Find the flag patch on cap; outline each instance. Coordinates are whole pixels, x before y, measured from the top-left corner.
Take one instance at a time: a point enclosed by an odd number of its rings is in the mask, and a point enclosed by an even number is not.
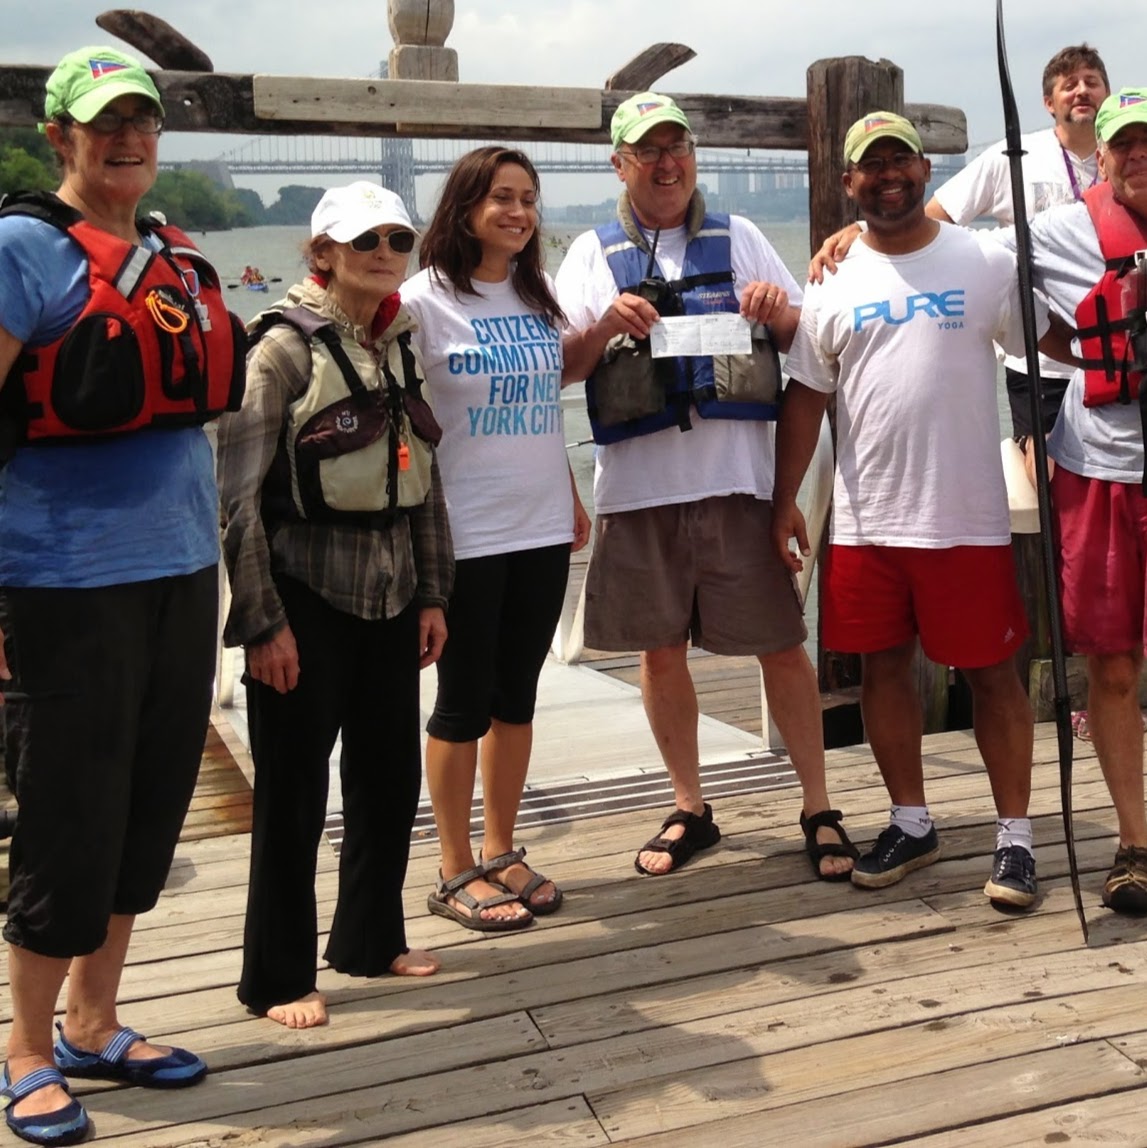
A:
[[[1121,94],[1119,98],[1119,105],[1121,108],[1138,104],[1145,102],[1147,98],[1141,95],[1131,94]]]
[[[638,103],[637,108],[640,115],[644,115],[650,112],[658,109],[664,106],[660,103],[651,101],[650,102]]]
[[[883,117],[875,116],[865,118],[864,127],[865,132],[869,132],[881,127],[890,125],[891,121]]]
[[[109,60],[93,59],[88,60],[89,65],[93,79],[99,79],[106,75],[125,69],[128,66],[123,63]]]

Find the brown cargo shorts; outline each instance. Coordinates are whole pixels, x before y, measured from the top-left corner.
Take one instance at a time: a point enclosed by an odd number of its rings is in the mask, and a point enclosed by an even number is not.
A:
[[[599,515],[595,521],[594,544],[586,581],[585,644],[594,649],[614,651],[654,650],[692,640],[693,645],[721,655],[757,655],[775,653],[803,643],[807,635],[795,580],[776,552],[771,536],[772,504],[744,493],[691,502]]]

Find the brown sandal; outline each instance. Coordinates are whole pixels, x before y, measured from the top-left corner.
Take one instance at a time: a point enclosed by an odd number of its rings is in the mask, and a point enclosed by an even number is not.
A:
[[[1138,916],[1147,915],[1147,847],[1129,846],[1120,847],[1116,852],[1114,865],[1107,876],[1102,893],[1102,901],[1104,905],[1119,913]]]
[[[562,892],[555,882],[534,870],[525,863],[526,849],[522,847],[486,861],[480,857],[479,863],[484,875],[494,884],[506,889],[507,894],[515,898],[534,915],[548,915],[557,911],[563,900]],[[526,885],[517,893],[507,885],[493,877],[493,873],[506,869],[515,864],[522,864],[531,874]],[[534,893],[546,883],[554,885],[555,894],[551,901],[535,903],[531,900]]]
[[[480,915],[482,910],[519,901],[517,897],[507,893],[481,899],[466,891],[465,886],[471,882],[485,877],[484,867],[478,865],[449,879],[443,879],[440,872],[436,887],[428,896],[428,908],[431,913],[453,921],[469,929],[482,932],[505,932],[524,928],[532,924],[533,916],[496,918],[484,918]],[[461,905],[470,912],[462,912],[451,900]]]

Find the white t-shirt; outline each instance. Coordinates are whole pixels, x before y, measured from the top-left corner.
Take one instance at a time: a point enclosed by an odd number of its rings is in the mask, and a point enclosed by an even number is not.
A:
[[[596,448],[594,502],[597,513],[611,513],[740,493],[771,500],[775,470],[773,423],[702,418],[692,411],[692,430],[683,433],[675,426],[651,434]],[[574,332],[586,329],[608,310],[619,293],[596,233],[586,232],[573,241],[556,278],[560,302]],[[783,286],[795,306],[801,304],[801,290],[763,234],[749,220],[733,215],[730,221],[732,269],[735,277],[734,290],[739,300],[743,285],[760,280]],[[687,242],[686,227],[662,231],[658,240],[657,263],[665,280],[681,278]]]
[[[571,542],[573,538],[573,504],[560,403],[561,333],[521,302],[510,283],[473,283],[478,295],[455,295],[452,285],[424,270],[404,283],[399,294],[419,325],[412,338],[421,356],[432,404],[444,434],[438,452],[456,558],[463,559]]]
[[[1083,407],[1084,373],[1078,370],[1071,378],[1057,421],[1048,441],[1048,451],[1058,464],[1084,477],[1120,482],[1139,483],[1144,469],[1143,431],[1138,403],[1125,404],[1113,403],[1091,408]],[[1105,264],[1086,205],[1079,203],[1055,208],[1031,221],[1034,286],[1046,295],[1053,309],[1074,327],[1076,307],[1104,275]],[[1014,250],[1014,230],[992,233]]]
[[[787,361],[786,374],[816,390],[837,394],[837,463],[831,538],[840,545],[887,545],[933,549],[965,545],[1003,545],[1010,541],[1008,505],[1000,458],[994,339],[1011,351],[1024,344],[1014,260],[993,243],[952,225],[941,224],[938,236],[918,252],[897,256],[880,255],[862,241],[855,244],[836,274],[807,292],[800,325]]]
[[[1095,152],[1082,160],[1063,146],[1051,128],[1021,136],[1025,205],[1029,220],[1049,208],[1075,202],[1080,194],[1098,181],[1098,160]],[[981,153],[935,192],[936,199],[955,223],[966,226],[980,216],[990,216],[1003,227],[1014,223],[1009,159],[1004,153],[1007,141],[1002,141]],[[1062,363],[1040,355],[1040,375],[1057,378],[1069,378],[1073,372]],[[1027,374],[1026,358],[1010,357],[1004,361],[1009,368]]]

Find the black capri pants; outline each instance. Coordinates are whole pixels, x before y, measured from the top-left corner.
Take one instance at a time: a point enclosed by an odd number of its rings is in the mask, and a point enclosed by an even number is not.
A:
[[[192,574],[90,589],[4,588],[0,593],[0,618],[13,682],[6,687],[27,695],[2,707],[9,774],[14,775],[20,808],[10,853],[11,887],[5,940],[46,957],[67,958],[92,953],[104,943],[110,914],[135,915],[153,908],[165,883],[197,777],[209,719],[216,650],[218,579],[215,565]]]
[[[447,614],[448,637],[438,664],[438,689],[435,709],[427,724],[428,734],[446,742],[460,743],[478,740],[489,730],[492,718],[507,724],[529,724],[534,718],[538,679],[560,617],[568,579],[570,544],[565,544],[459,560],[456,564],[454,587]]]

